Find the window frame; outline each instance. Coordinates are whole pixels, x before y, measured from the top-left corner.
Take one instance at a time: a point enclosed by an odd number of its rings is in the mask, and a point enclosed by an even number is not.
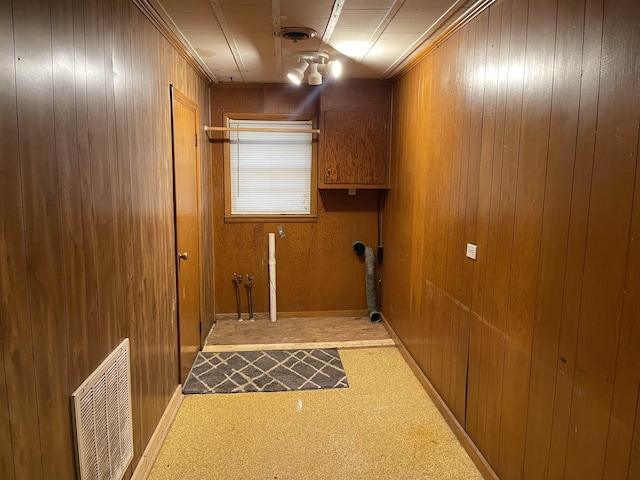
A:
[[[231,214],[231,207],[230,136],[230,131],[224,131],[224,217],[225,223],[264,223],[287,222],[312,223],[317,221],[317,154],[318,138],[317,134],[312,134],[311,151],[310,214]],[[229,127],[229,122],[235,120],[248,120],[285,121],[289,120],[312,121],[312,128],[316,130],[317,120],[314,114],[263,114],[241,113],[224,113],[223,118],[225,127]]]

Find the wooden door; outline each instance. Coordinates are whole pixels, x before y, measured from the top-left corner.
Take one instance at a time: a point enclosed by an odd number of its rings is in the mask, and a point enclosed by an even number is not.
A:
[[[178,303],[178,323],[180,382],[184,382],[191,366],[201,346],[200,289],[200,268],[199,183],[198,127],[199,123],[197,104],[172,87],[172,121],[173,129],[174,173],[177,279]]]

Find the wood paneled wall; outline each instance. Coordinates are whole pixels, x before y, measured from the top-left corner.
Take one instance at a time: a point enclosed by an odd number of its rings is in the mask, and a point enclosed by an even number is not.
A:
[[[394,85],[392,184],[385,206],[384,231],[385,257],[382,302],[384,315],[499,476],[504,479],[606,479],[640,478],[640,244],[640,164],[638,160],[640,106],[640,9],[634,0],[607,2],[600,0],[499,0],[447,40]],[[477,262],[465,257],[466,242],[478,244]]]
[[[176,316],[175,244],[169,84],[173,85],[201,104],[203,126],[208,116],[208,86],[130,0],[82,1],[69,0],[39,2],[27,0],[0,4],[0,269],[0,479],[75,479],[75,468],[69,395],[124,337],[130,337],[131,345],[135,467],[178,382]],[[206,288],[212,293],[213,265],[211,255],[205,260]],[[210,212],[211,184],[203,185],[204,213]],[[212,225],[205,214],[205,242],[212,242]],[[213,319],[213,302],[210,297],[206,305],[209,322]],[[202,142],[201,158],[209,158],[209,144]],[[203,179],[211,173],[203,169]]]
[[[214,198],[213,204],[216,293],[216,313],[231,313],[236,311],[235,294],[232,278],[234,272],[244,275],[248,273],[254,275],[254,312],[267,312],[269,307],[268,284],[268,232],[277,232],[276,226],[282,224],[287,237],[277,240],[277,304],[279,312],[316,312],[358,310],[366,310],[364,263],[352,253],[352,242],[359,239],[369,245],[375,245],[377,240],[377,212],[378,192],[358,190],[356,196],[349,196],[346,190],[313,192],[318,195],[318,222],[304,223],[224,223],[224,208],[223,142],[213,139],[212,148]],[[237,85],[223,84],[211,88],[212,125],[222,126],[224,112],[239,113],[317,113],[321,87],[277,85]],[[243,312],[247,311],[246,294],[242,287],[242,300]]]

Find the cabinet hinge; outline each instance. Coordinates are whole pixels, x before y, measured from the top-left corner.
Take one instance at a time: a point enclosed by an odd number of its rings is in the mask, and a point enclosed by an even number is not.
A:
[[[196,132],[195,137],[195,147],[198,147],[198,135]]]

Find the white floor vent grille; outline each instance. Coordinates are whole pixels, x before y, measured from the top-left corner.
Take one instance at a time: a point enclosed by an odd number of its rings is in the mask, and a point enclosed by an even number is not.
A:
[[[79,480],[121,480],[133,457],[133,437],[132,432],[129,339],[125,339],[80,386],[72,395],[72,400],[78,476]]]

